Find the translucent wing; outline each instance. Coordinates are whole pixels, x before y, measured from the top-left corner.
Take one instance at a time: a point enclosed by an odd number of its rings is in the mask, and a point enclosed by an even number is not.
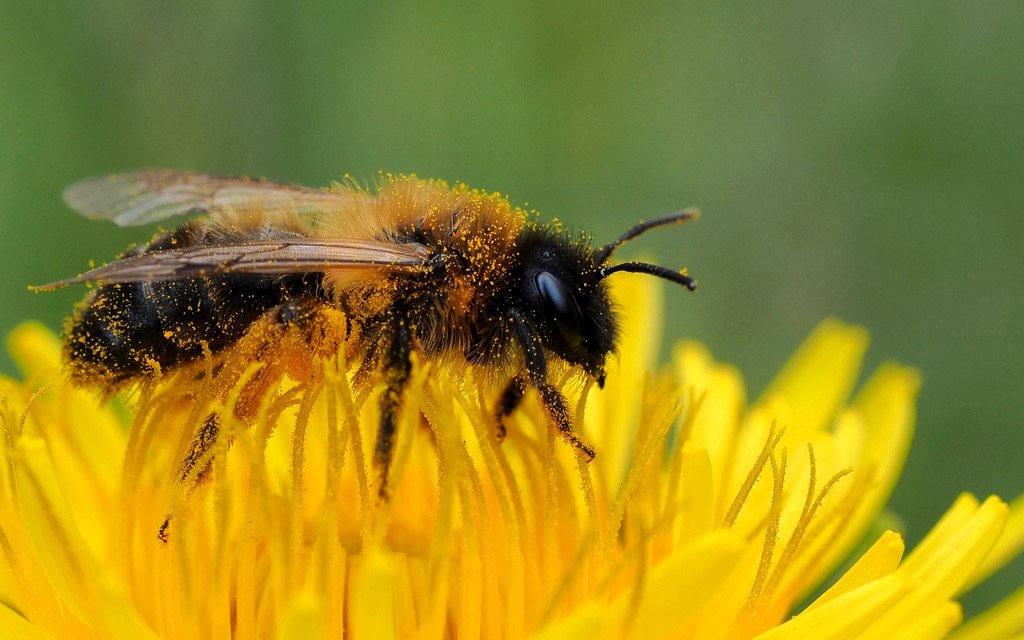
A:
[[[38,290],[51,290],[82,282],[108,283],[171,280],[231,273],[248,273],[274,275],[328,271],[355,271],[387,268],[411,270],[422,267],[427,257],[427,249],[422,245],[362,241],[305,239],[293,240],[289,239],[152,251],[127,257],[67,279],[32,288]]]
[[[280,210],[303,212],[329,209],[345,202],[343,195],[315,188],[260,180],[220,177],[188,172],[156,170],[116,174],[87,179],[71,185],[63,193],[64,200],[69,207],[86,217],[112,221],[120,226],[133,226],[151,223],[172,217],[200,211],[215,212],[226,207],[248,204],[259,203],[269,212]]]

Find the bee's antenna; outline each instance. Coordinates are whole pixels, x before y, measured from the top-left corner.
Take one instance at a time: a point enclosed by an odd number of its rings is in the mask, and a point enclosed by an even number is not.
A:
[[[595,256],[598,264],[604,263],[617,247],[651,229],[662,226],[681,223],[699,219],[700,211],[694,208],[689,208],[682,211],[669,214],[636,224],[621,235],[618,239],[603,246]]]
[[[600,278],[602,279],[616,272],[624,272],[643,273],[656,276],[685,286],[688,290],[693,291],[696,289],[696,282],[689,276],[679,272],[661,266],[648,263],[638,262],[627,262],[608,267],[602,267],[599,271]]]

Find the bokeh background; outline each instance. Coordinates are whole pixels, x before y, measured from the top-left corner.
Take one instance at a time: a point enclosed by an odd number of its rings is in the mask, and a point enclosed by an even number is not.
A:
[[[696,204],[706,215],[697,225],[649,236],[636,247],[674,266],[686,264],[702,283],[697,295],[671,290],[667,338],[695,337],[744,371],[754,398],[801,339],[823,318],[833,315],[865,325],[874,337],[867,368],[891,357],[920,367],[924,377],[916,442],[891,506],[904,518],[909,542],[916,542],[961,490],[1013,498],[1024,489],[1024,24],[1024,4],[1015,2],[719,3],[463,2],[125,2],[38,2],[3,0],[0,14],[0,334],[31,317],[57,328],[84,288],[34,295],[24,285],[62,278],[149,236],[150,230],[120,229],[74,216],[59,201],[62,187],[84,176],[145,167],[182,168],[322,185],[346,172],[372,179],[381,170],[447,178],[510,194],[514,200],[608,240],[635,220]],[[968,614],[1024,582],[1024,563],[1019,561],[965,600]],[[14,372],[5,353],[0,371]]]

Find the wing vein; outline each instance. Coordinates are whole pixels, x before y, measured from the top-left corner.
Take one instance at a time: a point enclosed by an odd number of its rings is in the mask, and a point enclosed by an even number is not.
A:
[[[212,276],[231,273],[278,275],[332,271],[413,270],[423,268],[430,254],[424,245],[415,243],[401,244],[392,242],[316,239],[282,241],[278,240],[160,250],[132,255],[63,280],[32,288],[36,290],[50,290],[78,283],[93,282],[101,284],[160,281]]]

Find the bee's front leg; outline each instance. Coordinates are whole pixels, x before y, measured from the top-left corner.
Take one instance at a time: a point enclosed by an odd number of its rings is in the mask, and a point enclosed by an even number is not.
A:
[[[530,382],[539,393],[541,405],[550,419],[558,429],[561,435],[590,461],[596,456],[592,446],[583,441],[574,429],[572,416],[565,397],[552,385],[547,382],[547,364],[539,335],[517,308],[510,308],[509,317],[515,325],[517,336],[523,349],[527,373]]]

